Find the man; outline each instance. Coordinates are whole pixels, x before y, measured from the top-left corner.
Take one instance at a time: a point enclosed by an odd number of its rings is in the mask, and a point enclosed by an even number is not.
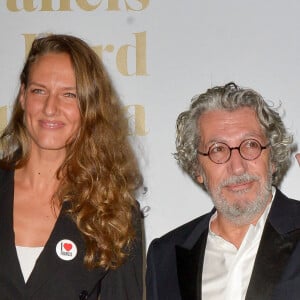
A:
[[[193,99],[189,110],[180,114],[177,121],[176,158],[183,169],[208,192],[214,204],[214,208],[211,212],[188,223],[153,241],[149,248],[147,262],[147,300],[153,300],[220,300],[261,299],[300,300],[300,202],[286,197],[276,188],[289,166],[292,141],[292,137],[288,134],[278,113],[269,106],[257,92],[239,87],[232,82],[222,87],[216,87]]]

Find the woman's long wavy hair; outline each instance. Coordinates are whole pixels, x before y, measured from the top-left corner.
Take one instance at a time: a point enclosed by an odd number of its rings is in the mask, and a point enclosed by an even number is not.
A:
[[[27,87],[29,77],[32,66],[40,57],[49,53],[66,53],[70,56],[76,77],[76,84],[79,108],[81,113],[81,124],[77,137],[66,146],[66,156],[64,161],[57,172],[57,176],[60,181],[59,189],[54,192],[53,198],[58,199],[60,205],[68,201],[68,212],[72,217],[84,237],[86,246],[85,263],[89,268],[100,266],[106,268],[117,268],[125,259],[135,236],[133,218],[134,211],[137,207],[134,197],[136,190],[141,182],[141,176],[135,156],[128,139],[128,123],[105,68],[96,53],[81,39],[67,35],[50,35],[36,39],[33,43],[20,77],[21,86]],[[10,165],[14,164],[15,168],[19,168],[25,165],[30,155],[30,140],[23,120],[24,112],[20,104],[18,96],[14,104],[11,120],[1,136],[2,158],[2,164]]]
[[[201,173],[201,168],[198,161],[197,152],[201,138],[201,133],[198,127],[198,121],[200,116],[207,111],[220,110],[233,111],[245,107],[250,107],[256,112],[258,119],[265,134],[271,145],[271,161],[275,168],[272,178],[272,184],[277,185],[279,184],[290,165],[290,157],[293,139],[291,135],[288,133],[278,112],[271,108],[261,96],[253,90],[241,88],[232,82],[222,86],[218,86],[207,90],[206,93],[193,97],[189,110],[183,112],[178,116],[176,126],[177,126],[176,149],[175,157],[178,161],[179,165],[197,182],[197,176]]]

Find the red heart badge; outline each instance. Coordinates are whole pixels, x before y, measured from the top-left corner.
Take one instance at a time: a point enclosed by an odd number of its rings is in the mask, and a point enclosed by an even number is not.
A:
[[[68,239],[61,239],[56,245],[56,253],[59,258],[65,261],[69,261],[74,259],[76,257],[77,253],[77,248],[76,244],[72,241]],[[0,297],[1,299],[1,295]]]
[[[64,243],[63,246],[66,251],[70,251],[72,248],[72,244],[68,243]]]

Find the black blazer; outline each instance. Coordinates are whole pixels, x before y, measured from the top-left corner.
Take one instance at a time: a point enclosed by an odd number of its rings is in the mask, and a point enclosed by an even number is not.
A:
[[[140,226],[140,221],[137,222],[138,238],[131,252],[130,256],[123,265],[114,271],[107,271],[101,268],[90,270],[86,269],[83,263],[83,259],[85,252],[85,248],[84,241],[74,222],[64,213],[62,209],[54,228],[42,252],[37,260],[34,268],[26,284],[23,277],[20,267],[15,247],[13,225],[13,205],[14,183],[14,172],[0,169],[0,299],[15,299],[22,300],[28,299],[32,300],[37,299],[49,300],[88,299],[97,299],[101,289],[101,300],[142,300],[142,246]],[[73,260],[67,261],[60,259],[56,252],[56,245],[63,239],[71,240],[77,247],[78,252],[76,257]]]
[[[300,201],[289,199],[277,189],[260,243],[253,270],[246,296],[246,300],[265,300],[270,299],[275,300],[300,300]],[[147,258],[147,272],[146,276],[147,300],[201,300],[202,270],[209,223],[213,211],[186,224],[153,241],[149,248]]]

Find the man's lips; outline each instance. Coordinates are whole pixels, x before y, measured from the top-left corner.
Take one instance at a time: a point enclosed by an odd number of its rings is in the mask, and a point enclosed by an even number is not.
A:
[[[225,186],[226,188],[227,189],[231,191],[239,191],[248,189],[253,185],[253,181],[246,181],[248,182],[243,182],[239,183],[231,184]]]
[[[42,128],[49,129],[58,129],[63,127],[64,125],[64,123],[60,121],[41,120],[39,120],[39,123]]]

